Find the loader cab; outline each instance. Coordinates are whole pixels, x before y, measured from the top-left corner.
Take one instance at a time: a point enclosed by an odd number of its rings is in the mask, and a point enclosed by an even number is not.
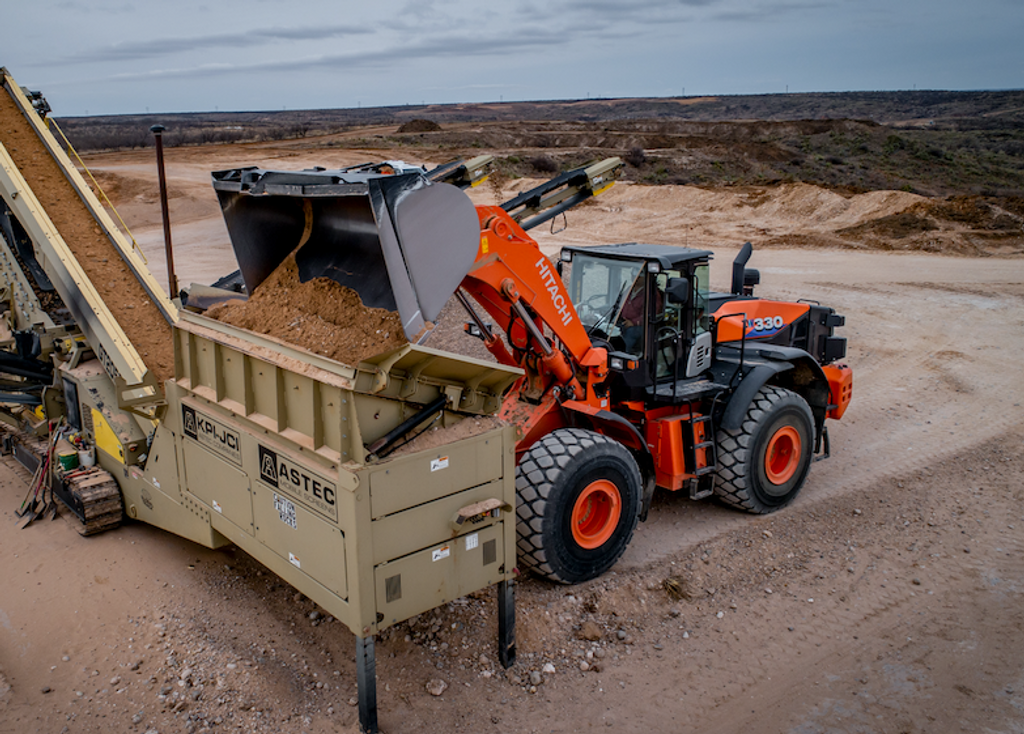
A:
[[[709,326],[709,264],[712,252],[672,246],[629,243],[619,245],[563,248],[560,256],[563,278],[580,319],[595,346],[604,346],[610,354],[609,364],[614,374],[611,384],[615,400],[650,400],[661,392],[658,387],[698,376],[710,366],[712,337]]]

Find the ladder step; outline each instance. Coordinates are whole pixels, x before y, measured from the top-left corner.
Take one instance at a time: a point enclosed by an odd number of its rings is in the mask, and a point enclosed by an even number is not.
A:
[[[691,500],[698,500],[707,498],[713,494],[714,486],[714,477],[712,476],[709,481],[702,481],[698,478],[690,481],[690,490],[689,495]]]

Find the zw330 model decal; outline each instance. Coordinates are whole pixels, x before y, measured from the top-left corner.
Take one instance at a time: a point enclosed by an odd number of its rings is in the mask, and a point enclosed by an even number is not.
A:
[[[747,320],[746,324],[749,330],[755,333],[762,332],[774,332],[780,330],[785,324],[783,317],[777,315]]]

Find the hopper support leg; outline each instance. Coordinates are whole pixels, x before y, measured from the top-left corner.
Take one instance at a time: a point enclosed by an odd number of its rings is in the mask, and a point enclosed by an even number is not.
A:
[[[503,668],[507,669],[514,664],[516,656],[514,590],[514,581],[504,580],[498,583],[497,589],[498,611],[498,658]]]
[[[374,636],[362,637],[356,636],[356,654],[359,726],[362,734],[378,734],[375,655],[374,646]]]

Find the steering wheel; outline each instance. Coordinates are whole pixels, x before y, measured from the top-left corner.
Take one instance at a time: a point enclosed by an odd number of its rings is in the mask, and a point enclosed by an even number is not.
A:
[[[597,294],[586,299],[580,304],[579,311],[580,318],[583,323],[593,323],[601,314],[603,309],[607,304],[607,294]]]
[[[674,338],[678,338],[680,332],[674,326],[663,326],[657,329],[655,343],[659,344],[663,338],[663,334],[667,333]]]

